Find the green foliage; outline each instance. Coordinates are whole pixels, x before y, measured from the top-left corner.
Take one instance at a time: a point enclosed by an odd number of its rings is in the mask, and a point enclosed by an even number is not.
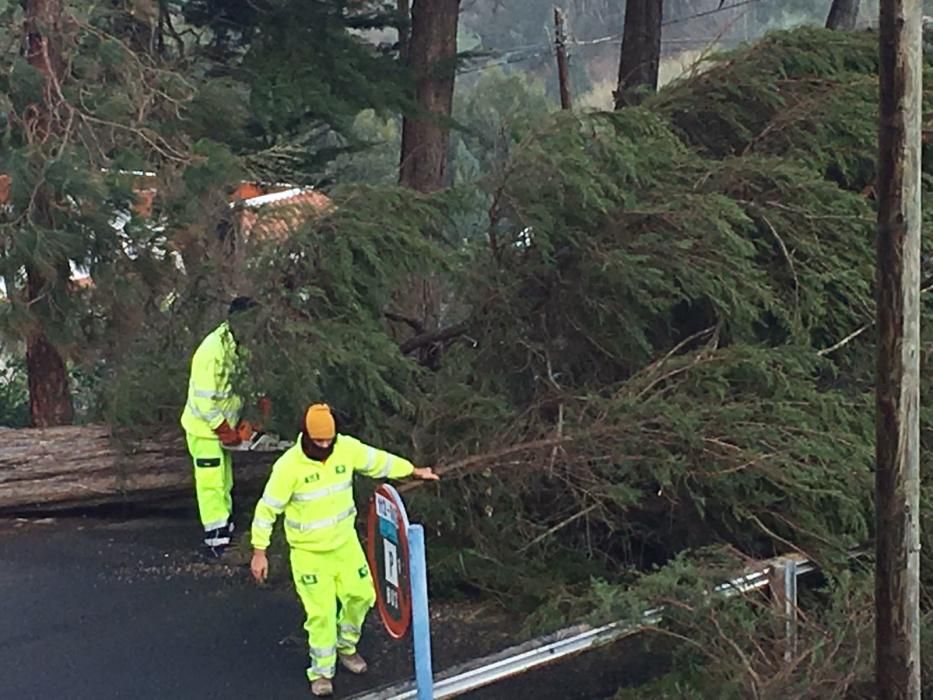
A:
[[[23,363],[16,358],[4,352],[0,357],[0,426],[11,428],[27,427],[30,421],[27,376]]]
[[[207,39],[195,48],[200,59],[207,62],[209,74],[223,78],[223,93],[218,85],[198,106],[206,109],[224,94],[247,99],[230,131],[210,130],[211,137],[224,140],[235,153],[243,156],[256,179],[317,183],[325,177],[328,163],[336,156],[361,144],[354,141],[354,121],[360,112],[370,108],[383,115],[406,106],[404,74],[390,47],[376,46],[357,31],[383,29],[397,22],[395,15],[380,2],[347,3],[340,0],[193,0],[184,6],[185,21],[205,31]],[[205,117],[202,123],[214,130],[209,111],[199,110]]]
[[[364,110],[358,114],[354,121],[349,140],[360,145],[357,149],[338,155],[329,168],[328,176],[336,182],[391,185],[397,182],[401,136],[400,122],[394,118],[382,118],[373,110]]]
[[[308,403],[325,400],[338,407],[345,426],[373,436],[387,437],[386,429],[397,415],[412,414],[410,389],[418,369],[399,354],[397,342],[388,334],[383,313],[389,294],[411,276],[436,266],[441,258],[435,242],[443,222],[443,209],[432,200],[402,188],[358,188],[334,192],[334,207],[329,213],[318,217],[283,243],[260,245],[250,257],[250,272],[256,283],[255,296],[262,300],[267,320],[245,342],[251,355],[249,375],[258,391],[272,392],[276,399],[278,426],[288,434],[298,425]]]
[[[863,574],[832,579],[820,590],[804,595],[805,613],[798,627],[797,652],[784,660],[783,620],[775,614],[768,598],[760,592],[732,597],[711,596],[706,592],[719,582],[731,579],[742,566],[741,558],[727,552],[698,553],[693,562],[680,558],[659,572],[646,575],[625,596],[625,603],[637,608],[648,603],[653,607],[663,600],[676,600],[683,605],[666,605],[659,638],[666,640],[673,654],[672,672],[638,691],[662,698],[738,698],[749,697],[774,698],[791,696],[803,698],[838,697],[870,697],[871,661],[871,579]],[[632,691],[621,691],[614,697],[619,700],[635,697]],[[624,604],[619,599],[606,608]]]
[[[812,29],[773,33],[751,48],[714,57],[699,76],[675,82],[651,101],[651,106],[668,116],[681,138],[714,158],[755,153],[791,158],[820,172],[844,188],[859,191],[873,184],[878,112],[877,103],[877,36],[871,32],[849,34]],[[926,108],[933,106],[933,91],[925,91]]]
[[[819,697],[829,694],[871,698],[871,573],[848,559],[850,548],[873,537],[873,210],[860,188],[873,177],[872,109],[846,109],[871,100],[864,87],[876,78],[865,38],[807,31],[778,35],[663,93],[641,109],[580,119],[566,115],[513,153],[501,176],[486,185],[498,202],[462,294],[472,299],[474,348],[456,347],[425,410],[434,416],[419,435],[421,448],[449,457],[486,452],[439,501],[424,494],[411,506],[435,531],[434,580],[505,597],[513,605],[536,610],[529,623],[552,628],[590,613],[595,620],[632,619],[663,602],[668,611],[660,634],[675,671],[625,697]],[[724,601],[706,593],[746,562],[797,549],[819,562],[829,581],[806,605],[798,655],[785,662],[780,622],[759,598]],[[787,117],[801,86],[818,85],[825,101]],[[747,67],[754,60],[766,61],[789,80],[772,82]],[[929,532],[933,509],[923,507],[922,528]],[[923,425],[931,417],[924,398]]]
[[[514,146],[531,133],[535,125],[541,123],[556,107],[553,101],[546,95],[543,83],[520,73],[507,73],[500,69],[487,70],[468,90],[456,92],[453,115],[460,128],[453,133],[452,146],[454,153],[455,182],[470,182],[502,166]]]
[[[501,167],[505,162],[512,148],[524,138],[555,109],[554,103],[546,96],[541,82],[516,73],[508,74],[500,70],[485,71],[478,80],[468,86],[458,85],[453,108],[454,127],[451,133],[451,166],[454,184],[469,184]],[[350,152],[339,155],[329,169],[328,176],[339,183],[394,184],[397,180],[400,143],[400,124],[397,119],[381,117],[376,110],[365,110],[357,115],[348,137],[355,148]]]
[[[830,577],[806,576],[800,594],[795,648],[791,650],[785,635],[785,622],[765,590],[729,596],[707,593],[745,568],[748,563],[734,551],[711,549],[692,553],[690,557],[678,557],[662,569],[645,574],[627,590],[601,585],[598,619],[635,615],[642,610],[663,608],[663,622],[643,632],[671,659],[668,672],[647,685],[617,692],[615,700],[631,700],[648,696],[668,699],[701,698],[802,698],[815,700],[826,697],[873,698],[879,695],[874,684],[874,601],[873,578],[869,561],[854,562],[852,570]],[[927,658],[933,651],[929,636],[933,619],[926,613],[921,619],[922,658]],[[924,671],[923,684],[924,694],[933,689],[933,678]]]
[[[717,139],[729,131],[688,126],[687,115],[715,113],[708,123],[742,124],[744,144],[764,142],[798,84],[823,83],[828,93],[856,95],[844,86],[866,81],[864,38],[807,31],[774,35],[764,51],[753,47],[641,108],[610,115],[557,115],[551,125],[521,144],[484,185],[493,203],[455,296],[466,308],[473,345],[456,345],[422,402],[418,447],[449,462],[463,455],[488,453],[437,501],[423,496],[413,508],[436,529],[436,579],[513,597],[519,580],[540,582],[510,600],[533,608],[563,590],[584,609],[596,600],[592,577],[628,584],[631,572],[707,545],[725,543],[755,558],[799,547],[834,571],[843,569],[845,550],[872,537],[872,421],[873,213],[870,201],[807,155],[809,121],[792,121],[783,127],[787,148],[758,151]],[[742,56],[780,61],[787,83],[759,78],[761,89],[742,87],[747,68]],[[873,144],[850,143],[849,162],[870,162]],[[743,98],[737,103],[717,96],[727,90]],[[826,128],[826,139],[847,133]]]
[[[50,78],[21,58],[18,42],[5,43],[0,62],[7,113],[0,167],[11,179],[10,208],[0,220],[0,269],[8,298],[0,312],[0,332],[17,343],[40,328],[56,347],[68,365],[79,420],[112,414],[98,404],[102,378],[120,364],[117,353],[135,338],[161,300],[179,282],[178,239],[215,214],[209,202],[236,176],[238,165],[226,147],[188,133],[187,109],[198,97],[204,75],[182,75],[183,57],[165,48],[152,26],[138,20],[133,3],[86,4],[65,3],[59,32],[49,30],[48,45],[58,71]],[[154,188],[160,193],[153,210],[143,217],[134,210],[140,188]],[[79,291],[70,280],[74,272],[88,274],[92,284]],[[123,419],[134,422],[138,415],[129,411]]]

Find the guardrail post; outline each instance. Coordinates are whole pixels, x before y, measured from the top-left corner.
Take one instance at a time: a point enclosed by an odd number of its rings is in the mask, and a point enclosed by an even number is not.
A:
[[[784,661],[789,662],[797,654],[798,599],[797,592],[798,563],[796,559],[792,557],[778,559],[771,569],[770,586],[775,607],[783,619],[785,628],[784,632],[785,640]]]

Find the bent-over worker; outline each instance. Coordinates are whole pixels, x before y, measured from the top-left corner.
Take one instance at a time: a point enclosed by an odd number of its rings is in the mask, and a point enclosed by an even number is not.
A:
[[[185,431],[188,449],[194,464],[195,488],[200,517],[204,532],[204,544],[211,555],[219,557],[230,543],[234,527],[232,494],[233,480],[232,454],[224,446],[234,447],[250,437],[251,425],[239,419],[244,401],[233,390],[231,382],[237,366],[238,330],[248,322],[249,313],[258,303],[247,297],[236,297],[230,304],[227,319],[203,340],[193,355],[186,404],[180,421]],[[269,413],[268,400],[264,399],[260,402],[262,412]]]

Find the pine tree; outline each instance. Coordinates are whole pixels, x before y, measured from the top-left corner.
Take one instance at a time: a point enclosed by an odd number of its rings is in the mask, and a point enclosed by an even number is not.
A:
[[[375,0],[349,3],[341,0],[193,0],[184,5],[185,21],[204,31],[203,39],[192,51],[204,62],[218,99],[239,102],[239,95],[248,96],[240,122],[217,136],[244,160],[251,174],[258,179],[311,184],[326,182],[326,165],[339,154],[363,145],[353,139],[352,123],[361,110],[372,109],[381,114],[396,113],[409,103],[403,90],[403,76],[395,44],[375,44],[366,37],[367,32],[377,32],[400,23],[397,14]]]
[[[190,143],[179,124],[196,91],[160,54],[157,41],[138,43],[140,27],[132,2],[102,9],[94,3],[30,0],[25,4],[23,54],[12,52],[2,55],[3,92],[8,96],[7,126],[0,169],[11,178],[11,212],[2,223],[5,241],[0,261],[10,303],[4,306],[3,327],[8,336],[25,342],[33,425],[44,426],[70,423],[75,413],[68,371],[94,353],[90,350],[102,332],[118,335],[148,302],[163,276],[153,270],[172,267],[165,234],[134,215],[142,172],[160,172],[169,181],[191,163]],[[87,272],[93,286],[78,289],[71,279],[75,270]],[[19,19],[19,8],[7,8],[6,19]],[[163,188],[166,207],[171,199],[170,188]],[[155,38],[156,25],[144,23]]]
[[[42,303],[52,289],[66,285],[70,274],[66,258],[51,249],[47,258],[39,250],[41,230],[50,231],[54,228],[54,195],[45,183],[38,183],[28,207],[36,233],[35,249],[38,254],[24,265],[25,287],[25,302],[28,307],[38,305],[47,312],[45,318],[34,318],[26,335],[26,357],[30,395],[30,411],[33,425],[41,427],[71,423],[73,415],[67,371],[62,354],[49,337],[47,326],[64,325],[65,319],[55,304]],[[25,5],[24,43],[26,61],[35,74],[40,92],[35,101],[25,106],[22,115],[23,136],[28,144],[41,144],[60,139],[66,126],[61,122],[67,117],[60,109],[59,86],[63,76],[62,35],[62,0],[28,0]]]

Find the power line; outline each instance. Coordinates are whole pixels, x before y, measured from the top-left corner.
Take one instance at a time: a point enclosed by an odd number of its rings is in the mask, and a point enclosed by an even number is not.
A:
[[[721,6],[717,8],[670,20],[662,21],[662,26],[668,26],[674,24],[681,23],[695,19],[713,15],[740,7],[766,1],[768,0],[740,0],[728,6]]]
[[[551,47],[550,42],[544,43],[522,45],[503,50],[499,54],[500,59],[461,70],[459,74],[466,74],[484,70],[498,66],[519,63],[539,57],[545,53],[550,53]],[[741,7],[768,1],[770,0],[738,0],[731,4],[685,16],[662,21],[662,27],[685,22],[714,15]],[[622,40],[623,34],[619,33],[587,40],[571,40],[566,43],[571,47],[584,47]],[[701,38],[665,39],[661,38],[662,43],[694,43],[701,44],[715,42],[717,38],[705,39]],[[530,52],[523,55],[511,56],[508,54],[521,54],[521,52]]]

